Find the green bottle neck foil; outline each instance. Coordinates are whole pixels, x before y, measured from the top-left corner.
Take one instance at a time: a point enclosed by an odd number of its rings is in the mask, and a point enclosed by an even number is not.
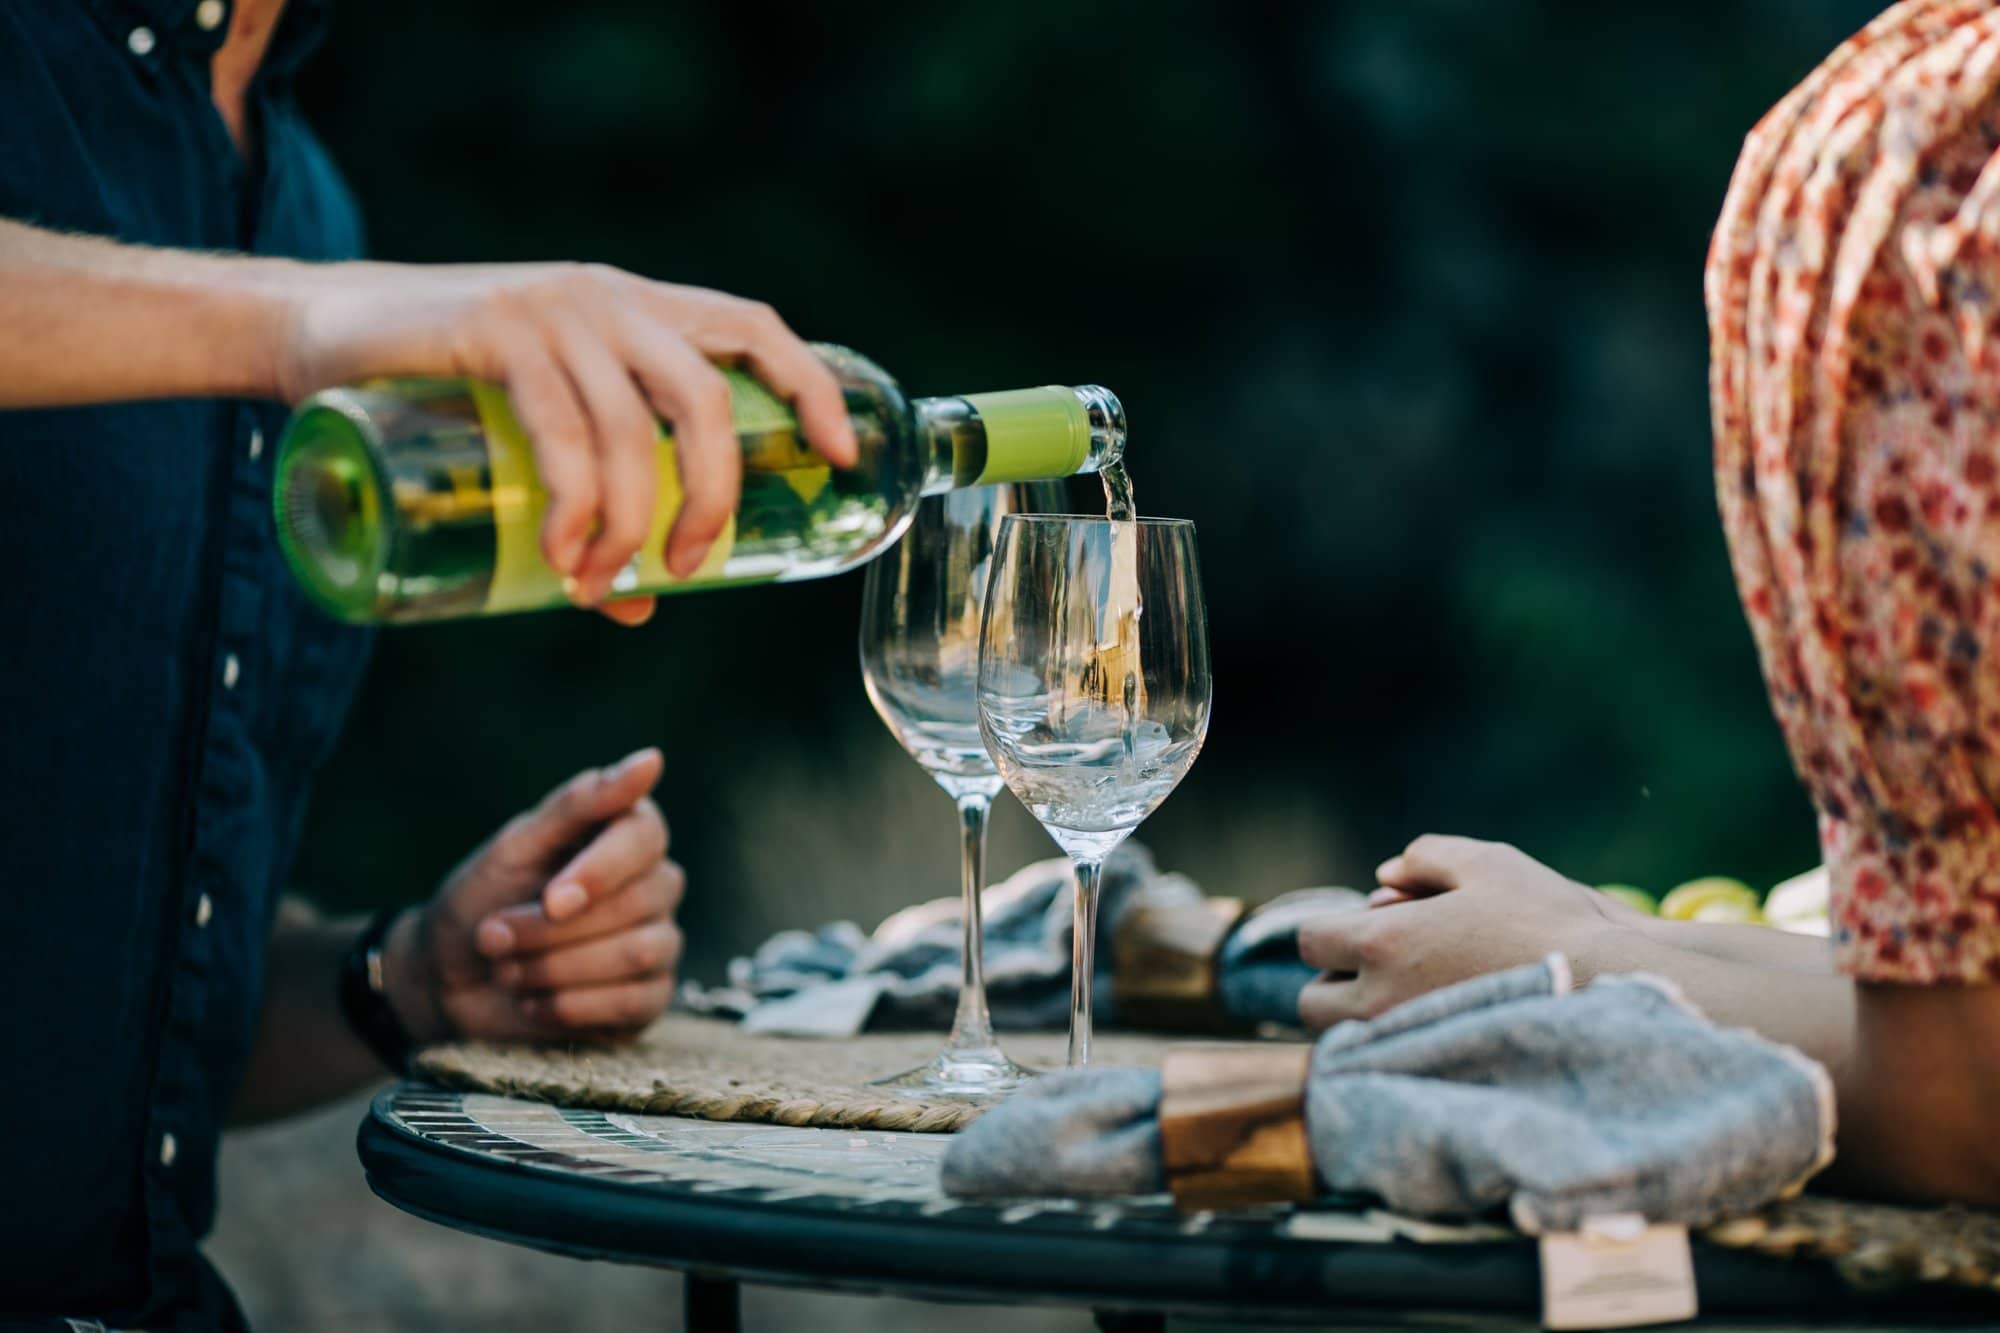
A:
[[[912,405],[923,436],[930,444],[932,460],[923,493],[935,494],[955,488],[1048,479],[1093,472],[1122,458],[1124,427],[1122,407],[1108,391],[1097,387],[1046,386],[1037,388],[915,400]]]

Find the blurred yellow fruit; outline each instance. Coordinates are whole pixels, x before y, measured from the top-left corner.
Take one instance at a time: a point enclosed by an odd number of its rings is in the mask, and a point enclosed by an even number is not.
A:
[[[1649,915],[1658,915],[1659,905],[1650,893],[1635,886],[1623,884],[1608,884],[1598,886],[1598,891],[1608,896]]]
[[[1708,877],[1683,883],[1665,895],[1659,905],[1659,914],[1666,919],[1720,923],[1748,923],[1761,921],[1761,900],[1756,891],[1741,881],[1725,877]]]
[[[1696,922],[1719,924],[1758,924],[1764,922],[1759,910],[1754,904],[1746,904],[1734,899],[1718,899],[1702,904],[1695,908],[1690,919]]]

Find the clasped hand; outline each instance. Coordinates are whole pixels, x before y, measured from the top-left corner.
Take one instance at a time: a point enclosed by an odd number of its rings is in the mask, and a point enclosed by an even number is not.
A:
[[[416,1043],[453,1039],[550,1039],[589,1033],[615,1035],[636,1032],[657,1018],[671,1003],[683,940],[673,918],[685,887],[684,873],[667,855],[670,830],[650,795],[664,768],[660,751],[647,748],[606,769],[585,771],[554,790],[537,807],[513,819],[451,874],[430,903],[402,914],[384,944],[384,974],[391,1003]]]
[[[1558,951],[1578,965],[1607,955],[1606,936],[1641,925],[1639,913],[1545,866],[1510,845],[1445,835],[1424,835],[1376,870],[1379,885],[1366,909],[1317,917],[1299,930],[1302,960],[1324,973],[1301,994],[1300,1013],[1305,1026],[1317,1031],[1349,1019],[1369,1019],[1422,994],[1478,975],[1536,961]]]

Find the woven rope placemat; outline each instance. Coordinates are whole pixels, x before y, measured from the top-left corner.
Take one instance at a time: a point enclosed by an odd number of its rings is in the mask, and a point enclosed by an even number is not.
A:
[[[1955,1208],[1913,1208],[1804,1195],[1706,1229],[1704,1238],[1714,1243],[1776,1256],[1824,1259],[1834,1262],[1851,1282],[1866,1286],[1909,1281],[1944,1282],[1962,1286],[2000,1290],[2000,1215]]]
[[[939,1033],[874,1034],[836,1041],[746,1035],[731,1022],[671,1013],[634,1041],[621,1044],[550,1047],[505,1043],[463,1043],[430,1048],[413,1060],[413,1072],[448,1086],[537,1099],[569,1106],[800,1126],[951,1132],[976,1119],[980,1109],[949,1099],[915,1099],[866,1086],[871,1080],[897,1074],[928,1062],[941,1046]],[[1093,1063],[1157,1067],[1171,1039],[1105,1034],[1093,1042]],[[1060,1069],[1066,1057],[1066,1036],[1059,1033],[1006,1034],[1003,1044],[1009,1055],[1032,1068]]]

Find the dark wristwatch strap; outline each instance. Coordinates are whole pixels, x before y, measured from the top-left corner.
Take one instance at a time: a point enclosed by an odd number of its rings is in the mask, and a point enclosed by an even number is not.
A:
[[[382,950],[388,933],[405,908],[392,906],[375,914],[345,956],[339,971],[337,994],[340,1009],[351,1028],[385,1066],[399,1074],[405,1073],[413,1043],[389,1002],[383,983]]]

